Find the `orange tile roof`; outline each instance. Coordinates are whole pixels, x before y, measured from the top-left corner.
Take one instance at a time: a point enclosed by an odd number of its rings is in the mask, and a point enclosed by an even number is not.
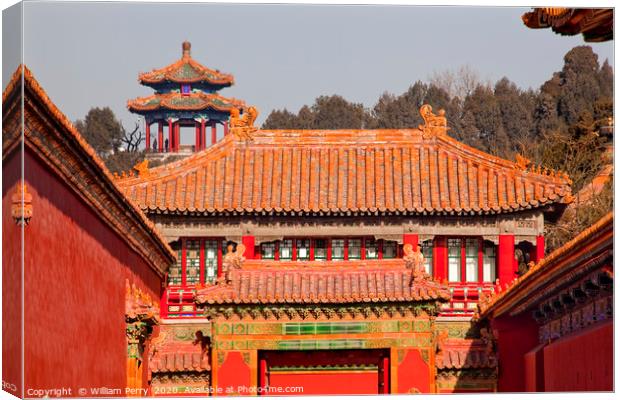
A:
[[[613,212],[610,212],[594,224],[580,233],[564,245],[554,251],[531,268],[520,277],[514,280],[506,290],[496,293],[489,299],[479,303],[480,313],[481,318],[497,315],[510,310],[512,306],[519,305],[526,299],[530,298],[532,294],[536,292],[540,293],[545,284],[556,282],[563,275],[570,274],[572,270],[578,270],[580,265],[585,263],[582,258],[581,263],[577,263],[578,258],[584,254],[588,257],[593,257],[593,243],[608,240],[609,246],[613,246]]]
[[[32,128],[32,124],[26,124],[23,134],[24,145],[39,154],[47,164],[76,190],[104,221],[160,275],[164,275],[168,268],[176,260],[176,255],[154,225],[134,202],[123,194],[116,185],[114,178],[100,158],[67,118],[51,100],[27,67],[21,64],[14,73],[3,94],[3,160],[19,145],[22,136],[21,115],[21,100],[23,95],[24,101],[24,118],[28,121],[36,116],[46,120],[52,126],[47,130]],[[19,124],[12,124],[10,119],[19,120]]]
[[[148,212],[158,213],[221,214],[261,213],[294,214],[335,214],[350,213],[369,214],[392,213],[415,214],[491,214],[511,212],[572,201],[570,181],[566,175],[534,168],[528,169],[513,162],[496,157],[462,144],[445,134],[427,135],[423,129],[388,129],[382,130],[259,130],[253,133],[251,140],[242,140],[231,134],[215,145],[186,159],[149,170],[149,176],[135,177],[118,182],[126,194]]]
[[[139,74],[139,82],[143,84],[156,84],[168,82],[179,83],[196,83],[201,82],[224,87],[234,85],[234,78],[232,75],[223,73],[203,66],[191,57],[190,52],[191,46],[189,42],[183,42],[183,54],[182,58],[171,64],[165,67],[148,72]]]
[[[448,300],[450,296],[448,288],[433,280],[427,280],[417,283],[411,284],[411,270],[407,269],[403,259],[388,260],[340,261],[308,262],[299,261],[279,262],[260,260],[246,260],[241,270],[232,270],[231,285],[209,285],[197,290],[196,301],[200,304],[306,304],[329,303],[356,303]]]
[[[545,8],[535,8],[531,11],[522,15],[522,20],[527,27],[535,29],[546,28],[550,28],[556,33],[563,35],[574,35],[582,33],[586,42],[600,42],[609,40],[613,40],[613,22],[614,12],[613,8],[602,8],[598,9],[588,8],[560,8],[549,7]]]
[[[130,111],[138,113],[147,112],[163,109],[174,110],[200,111],[208,109],[227,112],[234,108],[241,108],[245,106],[244,102],[240,100],[227,98],[215,93],[195,92],[186,95],[176,92],[171,92],[162,94],[156,94],[149,96],[134,99],[127,102],[127,106]]]

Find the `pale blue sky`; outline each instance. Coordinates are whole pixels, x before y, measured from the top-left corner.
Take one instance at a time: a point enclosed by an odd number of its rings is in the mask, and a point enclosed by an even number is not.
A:
[[[29,2],[24,5],[24,60],[51,98],[71,120],[82,118],[92,106],[110,106],[128,128],[138,118],[126,110],[127,99],[149,94],[151,90],[138,84],[137,73],[168,65],[180,57],[182,40],[192,41],[192,55],[202,64],[234,74],[237,85],[222,91],[223,95],[239,98],[258,107],[261,112],[260,123],[273,108],[287,108],[294,112],[320,95],[340,94],[349,100],[371,107],[384,90],[400,94],[417,80],[427,80],[433,72],[469,65],[483,77],[493,80],[506,76],[520,86],[537,88],[562,66],[564,54],[574,46],[584,44],[581,36],[565,37],[554,34],[549,30],[533,30],[525,28],[520,17],[528,8],[469,7],[274,5],[127,3],[75,3]],[[608,57],[613,66],[613,41],[601,44],[591,44],[601,61]],[[4,57],[4,83],[16,67],[17,59]],[[6,33],[3,40],[6,52],[8,39]]]

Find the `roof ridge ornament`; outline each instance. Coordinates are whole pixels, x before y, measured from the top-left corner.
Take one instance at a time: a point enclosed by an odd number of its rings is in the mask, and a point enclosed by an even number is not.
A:
[[[440,135],[445,135],[447,132],[447,119],[445,116],[445,110],[440,108],[437,115],[432,112],[432,108],[429,104],[425,104],[421,106],[419,111],[424,121],[424,125],[419,125],[419,129],[422,130],[424,139],[428,139]]]
[[[417,249],[414,252],[412,243],[406,243],[403,247],[405,266],[411,270],[411,278],[410,285],[424,281],[427,281],[431,279],[431,277],[426,271],[424,265],[424,258],[423,254],[419,245],[417,245]]]
[[[192,57],[191,56],[191,43],[188,41],[184,41],[182,44],[182,56],[184,59]]]
[[[254,123],[258,115],[258,109],[252,105],[240,117],[240,111],[237,107],[231,109],[229,125],[231,133],[237,138],[241,140],[252,140],[254,135],[251,135],[259,129],[254,126]]]
[[[241,269],[243,264],[246,260],[244,256],[245,250],[246,248],[244,244],[237,244],[236,248],[233,252],[233,245],[229,244],[227,247],[227,252],[223,259],[222,265],[223,275],[218,279],[217,284],[232,284],[232,271],[235,270]]]
[[[137,171],[138,175],[139,178],[144,179],[149,178],[150,176],[150,171],[148,165],[148,159],[145,159],[140,162],[134,165],[133,170]]]

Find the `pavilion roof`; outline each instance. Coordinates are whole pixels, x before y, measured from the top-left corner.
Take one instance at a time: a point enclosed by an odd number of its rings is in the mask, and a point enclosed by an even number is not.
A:
[[[614,10],[611,8],[603,9],[581,8],[558,8],[549,7],[545,8],[535,8],[530,12],[523,14],[522,19],[526,26],[530,28],[550,28],[556,33],[564,35],[575,35],[582,32],[585,42],[600,42],[609,40],[613,40],[613,16]]]
[[[241,269],[232,271],[231,283],[205,286],[197,291],[196,300],[199,304],[324,304],[424,301],[446,301],[451,297],[447,287],[431,279],[412,283],[411,270],[405,267],[405,260],[400,259],[384,260],[332,261],[317,262],[307,261],[286,261],[246,260]]]
[[[127,102],[127,106],[130,111],[141,114],[161,110],[184,111],[198,111],[213,110],[217,111],[228,112],[233,108],[243,108],[246,104],[240,100],[227,98],[215,93],[195,92],[188,94],[183,94],[176,92],[171,92],[167,93],[160,93],[145,97],[136,98]]]
[[[521,313],[546,297],[553,296],[557,291],[590,272],[588,266],[596,265],[592,261],[602,257],[611,257],[613,245],[613,212],[610,212],[594,224],[583,231],[563,246],[557,249],[533,266],[522,276],[514,280],[507,289],[496,294],[489,299],[480,300],[480,317],[497,316],[506,313],[516,314]]]
[[[234,84],[234,77],[229,74],[221,73],[220,71],[211,69],[204,66],[191,57],[191,44],[187,41],[182,44],[183,49],[182,58],[167,66],[159,69],[154,69],[153,71],[139,74],[139,82],[150,86],[165,83],[202,83],[222,87],[227,87]]]
[[[7,158],[13,151],[19,150],[21,143],[40,157],[46,165],[75,191],[79,196],[128,246],[136,251],[160,276],[164,275],[170,265],[174,262],[176,255],[154,225],[131,199],[127,198],[117,186],[114,178],[100,158],[63,113],[54,104],[26,66],[20,64],[3,93],[3,159]],[[25,122],[22,127],[22,114]]]
[[[572,202],[570,180],[566,174],[529,166],[527,160],[517,163],[499,158],[465,145],[443,133],[430,134],[426,126],[416,129],[344,130],[256,130],[248,141],[232,133],[210,148],[179,161],[148,170],[146,174],[119,180],[118,184],[128,196],[147,212],[188,215],[241,214],[331,215],[428,214],[457,215],[498,214]]]

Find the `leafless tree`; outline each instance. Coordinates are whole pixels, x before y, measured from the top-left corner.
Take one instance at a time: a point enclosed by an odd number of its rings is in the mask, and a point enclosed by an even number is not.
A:
[[[126,152],[137,152],[141,143],[146,139],[143,136],[143,132],[139,128],[139,124],[137,121],[133,130],[128,132],[123,125],[122,130],[121,144],[123,142]]]
[[[478,72],[468,65],[464,65],[455,70],[434,71],[429,79],[430,83],[445,90],[451,97],[457,97],[461,100],[463,100],[474,91],[477,86],[481,85],[486,86],[490,86],[491,84],[489,80],[483,80],[480,76]]]

